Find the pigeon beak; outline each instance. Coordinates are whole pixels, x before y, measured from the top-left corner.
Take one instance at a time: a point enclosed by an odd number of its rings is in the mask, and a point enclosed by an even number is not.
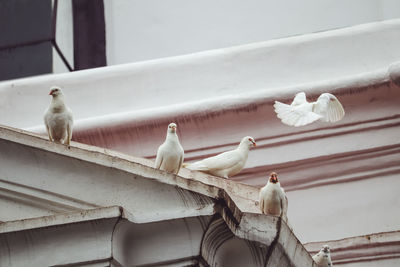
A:
[[[255,142],[253,142],[253,146],[256,147],[257,146]]]
[[[52,95],[53,94],[53,90],[52,89],[49,93],[49,95]]]

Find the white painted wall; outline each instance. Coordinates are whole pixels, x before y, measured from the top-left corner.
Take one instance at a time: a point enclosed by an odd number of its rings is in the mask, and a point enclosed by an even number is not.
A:
[[[251,0],[247,1],[237,0],[222,0],[218,1],[208,0],[198,1],[176,0],[166,0],[162,1],[150,0],[145,1],[135,0],[104,0],[105,6],[107,50],[107,61],[109,65],[166,57],[185,54],[212,49],[221,48],[296,35],[350,26],[369,22],[385,20],[400,17],[400,1],[396,0],[301,0],[271,1]]]
[[[227,47],[297,35],[346,27],[359,24],[396,18],[400,18],[400,1],[394,0],[307,0],[265,1],[255,0],[243,1],[237,0],[203,1],[167,0],[162,1],[150,0],[146,1],[132,0],[105,0],[107,64],[112,65],[186,54],[202,51]],[[73,58],[72,9],[70,1],[59,1],[57,24],[57,41],[62,51],[71,65],[73,65]],[[68,71],[54,49],[53,54],[53,70],[55,74]]]
[[[287,193],[289,201],[288,216],[297,236],[303,243],[320,240],[334,240],[347,237],[363,235],[370,233],[374,233],[394,231],[399,230],[400,220],[400,216],[397,216],[400,205],[400,200],[396,192],[400,185],[399,173],[385,176],[357,181],[318,187],[304,190],[292,191]],[[306,213],[304,207],[309,207]]]
[[[74,52],[73,43],[73,24],[72,5],[72,1],[58,1],[57,15],[56,26],[56,41],[65,58],[73,69],[74,63],[74,57],[73,50]],[[56,73],[68,72],[68,69],[57,52],[53,46],[53,72]]]
[[[73,111],[77,127],[79,120],[98,117],[102,122],[116,122],[115,118],[101,117],[117,113],[141,112],[141,114],[118,115],[119,119],[125,117],[142,118],[149,115],[160,114],[166,115],[178,111],[182,113],[194,109],[218,109],[222,100],[228,98],[230,102],[253,101],[250,99],[274,96],[276,100],[282,93],[291,91],[296,92],[301,84],[307,91],[319,82],[329,87],[347,86],[353,82],[349,77],[364,77],[364,81],[379,78],[374,75],[364,75],[379,70],[382,77],[386,74],[389,65],[400,60],[400,51],[397,46],[400,41],[400,19],[377,23],[372,23],[328,32],[305,35],[230,48],[203,52],[190,55],[80,71],[70,73],[29,78],[4,82],[0,82],[0,115],[0,124],[22,128],[29,128],[43,125],[43,113],[50,100],[48,93],[50,86],[57,85],[63,88],[68,104]],[[338,84],[337,79],[344,79]]]

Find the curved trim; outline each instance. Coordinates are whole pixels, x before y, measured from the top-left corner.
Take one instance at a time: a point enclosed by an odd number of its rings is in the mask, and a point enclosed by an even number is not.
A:
[[[206,261],[209,266],[216,266],[215,263],[219,248],[226,242],[230,240],[235,237],[231,230],[224,219],[220,215],[216,215],[210,222],[208,229],[205,231],[201,245],[200,256]],[[252,258],[255,265],[253,266],[265,266],[266,258],[265,256],[267,249],[265,244],[261,244],[255,241],[252,241],[238,237],[242,241],[246,244],[249,249]]]
[[[82,118],[74,122],[74,140],[79,140],[89,133],[98,131],[107,132],[111,128],[116,127],[120,130],[125,129],[127,125],[135,125],[135,127],[146,127],[150,122],[153,124],[168,124],[172,117],[178,123],[196,120],[200,120],[218,116],[231,112],[248,112],[259,108],[266,105],[272,106],[275,100],[279,100],[283,102],[290,102],[295,94],[300,91],[307,91],[307,99],[315,99],[323,92],[329,91],[337,96],[351,95],[369,90],[377,90],[383,86],[389,87],[391,83],[388,72],[388,68],[384,68],[369,73],[356,75],[351,77],[339,78],[333,81],[321,81],[310,84],[305,84],[286,87],[261,89],[239,94],[215,97],[196,101],[190,101],[176,104],[169,106],[163,106],[137,110],[120,112],[99,116],[93,116],[86,118]],[[45,133],[45,127],[41,124],[23,128],[32,132]]]
[[[218,216],[211,221],[209,226],[206,232],[204,233],[203,238],[201,245],[201,249],[200,254],[203,258],[210,266],[214,266],[215,258],[218,250],[222,244],[229,240],[233,238],[234,236],[231,230],[227,227],[225,222],[222,217]]]

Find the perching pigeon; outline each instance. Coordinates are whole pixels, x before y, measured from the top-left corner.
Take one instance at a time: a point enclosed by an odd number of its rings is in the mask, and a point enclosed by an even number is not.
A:
[[[184,158],[184,151],[179,141],[176,131],[177,127],[175,123],[170,123],[168,126],[167,134],[165,142],[158,148],[155,165],[155,168],[163,170],[168,172],[177,174],[181,168]]]
[[[59,87],[51,87],[50,95],[52,96],[52,100],[49,106],[44,115],[44,121],[49,138],[49,140],[57,143],[61,143],[66,145],[70,145],[71,137],[72,139],[73,118],[71,110],[67,107],[64,101],[64,95]]]
[[[288,202],[287,198],[283,189],[280,185],[277,174],[274,172],[272,172],[267,183],[260,191],[259,196],[259,200],[260,208],[262,213],[271,215],[280,216],[286,221],[287,219],[287,214]]]
[[[257,146],[253,138],[249,136],[242,139],[239,145],[236,149],[222,153],[218,155],[193,163],[187,165],[187,169],[202,171],[214,175],[226,178],[233,176],[240,172],[244,167],[247,160],[249,151],[252,146]]]
[[[331,259],[330,253],[330,249],[328,245],[324,245],[320,251],[315,255],[312,257],[313,259],[317,264],[317,266],[322,267],[329,267],[333,266]]]
[[[295,97],[291,105],[289,105],[276,101],[274,105],[275,111],[277,113],[277,117],[285,124],[292,126],[303,126],[311,123],[319,119],[326,122],[335,122],[340,120],[344,117],[345,112],[341,104],[335,96],[329,93],[324,93],[320,95],[316,102],[307,102],[305,93],[300,91]]]

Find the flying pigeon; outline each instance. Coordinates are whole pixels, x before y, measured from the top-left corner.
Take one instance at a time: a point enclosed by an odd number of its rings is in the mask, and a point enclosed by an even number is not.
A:
[[[329,267],[333,266],[331,259],[330,252],[330,248],[328,245],[324,245],[320,251],[315,255],[312,257],[313,259],[317,264],[317,266],[322,267]]]
[[[52,87],[49,95],[53,96],[50,104],[44,115],[44,121],[49,138],[50,141],[64,144],[69,146],[72,136],[73,120],[73,116],[71,111],[66,105],[64,101],[64,96],[61,89],[58,87]]]
[[[165,142],[158,148],[155,165],[155,168],[163,170],[172,173],[177,174],[181,168],[184,158],[184,151],[179,141],[179,139],[176,133],[177,125],[174,123],[169,123]]]
[[[249,136],[245,136],[241,141],[239,145],[236,149],[222,153],[218,155],[204,159],[200,161],[193,163],[187,165],[186,167],[191,170],[196,170],[208,173],[217,176],[228,178],[237,174],[243,169],[247,160],[249,151],[252,146],[256,146],[255,140]]]
[[[287,215],[288,201],[284,191],[279,182],[277,174],[278,173],[272,172],[267,183],[260,191],[259,196],[259,200],[260,208],[262,213],[271,215],[280,216],[287,221]]]
[[[283,123],[288,125],[297,127],[306,125],[318,120],[321,120],[327,122],[335,122],[340,120],[344,117],[345,112],[341,104],[337,98],[333,95],[329,93],[324,93],[320,95],[316,102],[307,102],[305,93],[300,91],[295,97],[292,103],[289,105],[276,101],[275,102],[274,107],[278,117]]]

